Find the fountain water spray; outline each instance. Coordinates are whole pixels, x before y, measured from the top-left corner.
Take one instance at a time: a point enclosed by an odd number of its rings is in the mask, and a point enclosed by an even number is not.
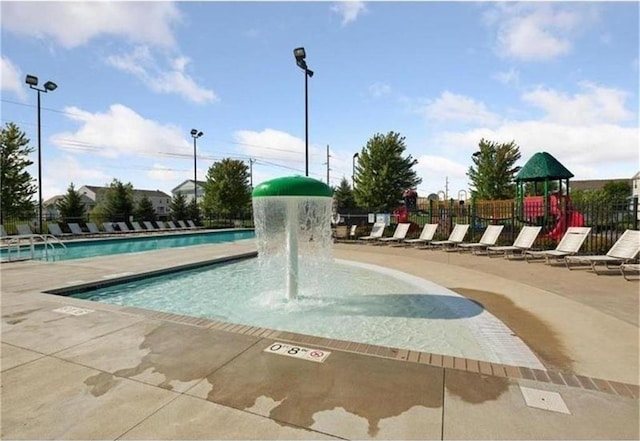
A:
[[[320,181],[308,177],[294,176],[273,179],[262,183],[253,190],[253,203],[254,221],[259,255],[260,259],[267,260],[285,270],[287,299],[294,299],[298,296],[300,275],[299,258],[312,261],[325,261],[331,258],[331,235],[332,191],[330,187]]]

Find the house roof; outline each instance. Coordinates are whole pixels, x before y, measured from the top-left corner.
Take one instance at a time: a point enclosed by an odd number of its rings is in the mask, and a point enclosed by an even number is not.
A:
[[[559,179],[568,179],[575,176],[550,154],[546,152],[538,152],[531,157],[518,173],[515,179],[516,182],[523,181],[541,181]]]
[[[176,192],[179,188],[188,183],[192,185],[194,181],[191,179],[189,179],[184,181],[175,187],[171,190],[172,193]],[[206,184],[206,181],[197,181],[197,184],[202,187],[203,186]]]
[[[141,196],[145,195],[148,197],[157,197],[170,198],[171,196],[160,190],[151,190],[137,189],[133,189],[134,195],[142,197]],[[82,186],[96,193],[105,191],[110,187],[93,186],[87,185]]]
[[[579,190],[599,190],[603,188],[606,183],[613,182],[615,183],[620,182],[624,182],[632,184],[632,178],[617,178],[613,179],[586,180],[574,180],[570,182],[569,186],[572,191]]]

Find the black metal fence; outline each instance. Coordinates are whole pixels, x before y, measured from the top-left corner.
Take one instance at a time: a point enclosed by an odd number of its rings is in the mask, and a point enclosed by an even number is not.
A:
[[[533,198],[521,202],[515,200],[501,201],[478,201],[467,203],[453,200],[447,201],[429,201],[425,204],[419,205],[405,216],[400,213],[390,213],[390,223],[384,235],[391,235],[397,222],[409,222],[413,224],[407,237],[418,237],[424,224],[436,222],[439,226],[434,239],[447,239],[455,224],[469,224],[470,228],[464,241],[478,242],[488,224],[502,224],[504,228],[497,243],[499,245],[508,245],[512,244],[522,227],[528,225],[537,225],[543,227],[534,245],[535,249],[554,249],[568,226],[587,226],[592,228],[581,250],[588,253],[605,254],[622,233],[627,229],[638,230],[640,222],[640,214],[638,210],[638,198],[634,198],[629,201],[611,202],[596,202],[580,204],[570,204],[565,201],[546,201],[541,198]],[[358,210],[340,212],[342,224],[358,226],[355,233],[359,236],[368,234],[372,223],[380,213]]]

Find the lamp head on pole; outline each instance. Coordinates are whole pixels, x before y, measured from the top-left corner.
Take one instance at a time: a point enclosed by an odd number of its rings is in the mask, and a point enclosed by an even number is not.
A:
[[[25,82],[27,84],[31,86],[37,86],[38,84],[38,77],[31,75],[26,75]]]
[[[48,91],[53,91],[57,88],[57,84],[51,81],[47,81],[44,85],[45,90]]]
[[[191,136],[195,138],[199,138],[199,137],[203,136],[203,132],[196,129],[192,129],[190,132]]]

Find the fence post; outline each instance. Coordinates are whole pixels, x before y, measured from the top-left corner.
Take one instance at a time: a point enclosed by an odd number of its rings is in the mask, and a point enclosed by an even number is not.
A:
[[[639,219],[638,204],[638,196],[633,197],[633,228],[634,230],[638,230]]]

